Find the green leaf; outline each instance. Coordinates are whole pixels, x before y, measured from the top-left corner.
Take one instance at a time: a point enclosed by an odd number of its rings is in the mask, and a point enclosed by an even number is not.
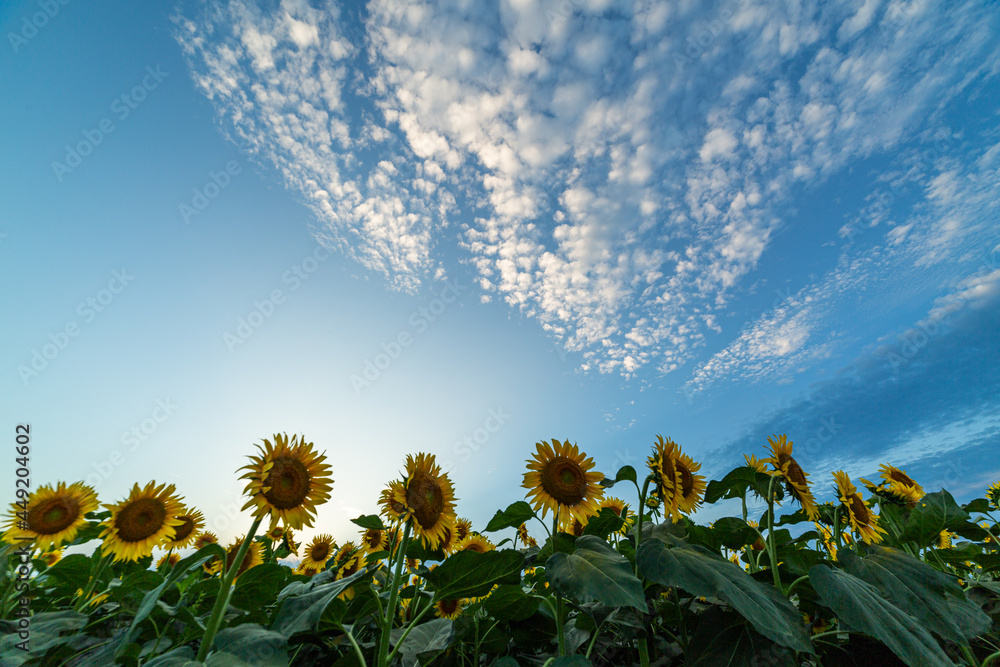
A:
[[[629,562],[605,542],[595,536],[585,535],[577,538],[573,554],[554,553],[545,564],[546,577],[557,591],[582,603],[597,601],[612,607],[630,606],[645,612],[647,607],[641,582],[633,575]]]
[[[405,664],[416,664],[417,660],[426,664],[450,646],[454,635],[453,628],[453,621],[449,619],[435,619],[414,627],[404,640],[399,649]],[[394,631],[393,645],[397,642],[402,633],[403,629],[401,628]]]
[[[25,640],[19,636],[18,620],[14,619],[0,622],[4,635],[0,641],[0,659],[3,664],[20,664],[30,656],[40,656],[53,647],[71,640],[87,623],[87,615],[70,610],[34,614],[30,617],[29,636],[30,654],[14,647],[18,643]]]
[[[45,571],[46,582],[50,582],[60,588],[64,588],[74,592],[89,580],[93,562],[90,557],[82,554],[72,554],[63,558]]]
[[[435,590],[435,600],[445,599],[449,600],[482,596],[489,592],[494,584],[513,584],[520,583],[520,573],[524,565],[524,555],[514,550],[494,550],[483,553],[465,550],[457,552],[449,557],[440,565],[424,576]]]
[[[605,478],[599,483],[605,488],[610,488],[622,481],[630,481],[634,484],[637,484],[637,474],[635,470],[632,466],[626,465],[619,469],[614,480]]]
[[[644,577],[661,585],[678,587],[695,596],[721,598],[749,621],[760,634],[782,645],[800,651],[812,653],[812,647],[800,611],[772,586],[759,583],[733,563],[700,547],[689,545],[669,535],[664,542],[656,538],[642,542],[637,552],[637,564]]]
[[[508,506],[506,510],[502,511],[498,510],[485,528],[485,532],[494,532],[506,528],[519,526],[535,516],[534,512],[526,501],[518,501]]]
[[[945,574],[901,551],[886,547],[871,547],[867,556],[861,557],[848,548],[838,552],[839,560],[847,572],[877,587],[888,600],[920,621],[924,626],[944,638],[966,646],[969,640],[987,631],[991,623],[990,618],[977,607],[964,599],[964,593],[956,578]]]
[[[254,611],[265,605],[273,603],[277,595],[284,588],[290,569],[275,563],[265,563],[256,566],[240,575],[236,582],[230,601],[233,606],[248,611]]]
[[[943,489],[937,492],[926,494],[911,511],[909,518],[900,537],[901,541],[912,541],[923,547],[930,546],[936,543],[940,534],[944,530],[954,531],[969,522],[969,516],[967,512],[957,505],[950,493]]]
[[[385,530],[387,529],[378,515],[363,515],[351,520],[353,523],[367,530],[368,529]]]
[[[525,594],[519,583],[515,585],[501,585],[489,595],[484,604],[486,610],[495,618],[500,621],[517,621],[525,619],[535,613],[543,599],[536,595]]]
[[[192,648],[187,646],[181,646],[159,655],[147,662],[143,663],[144,667],[194,667],[201,664],[195,661],[195,654]]]
[[[905,663],[925,667],[954,667],[933,636],[911,616],[885,599],[877,588],[846,572],[824,565],[816,565],[809,571],[809,580],[822,599],[823,603],[835,612],[841,624],[850,631],[860,632],[876,638],[888,647]]]
[[[704,497],[704,503],[712,504],[723,499],[738,498],[744,496],[748,490],[752,490],[761,497],[766,497],[771,477],[766,473],[761,473],[748,466],[741,466],[732,470],[721,480],[712,480],[708,483]],[[775,498],[780,499],[783,495],[780,483],[775,483],[774,488]]]
[[[736,614],[713,610],[706,613],[699,621],[698,628],[690,642],[694,655],[690,667],[760,667],[766,665],[770,667],[794,667],[799,664],[791,650],[763,637],[749,626],[744,618]]]
[[[729,549],[738,549],[746,545],[755,543],[760,537],[758,531],[750,526],[747,522],[740,518],[732,517],[723,517],[714,522],[712,528],[721,544]]]
[[[962,506],[963,509],[968,513],[979,513],[984,514],[992,510],[991,509],[989,502],[986,498],[977,498]]]
[[[607,539],[607,537],[621,529],[625,522],[623,518],[617,514],[610,508],[602,508],[598,515],[590,517],[587,524],[584,529],[584,534],[597,536],[602,539]]]
[[[313,630],[327,606],[333,600],[359,580],[370,575],[367,569],[362,569],[347,578],[321,584],[311,588],[306,584],[307,591],[297,593],[302,588],[293,588],[291,593],[286,593],[290,588],[297,586],[297,582],[289,585],[279,596],[281,603],[271,623],[270,630],[279,633],[287,638],[298,632]],[[314,579],[319,578],[323,573],[315,575]]]
[[[564,656],[556,658],[551,664],[551,667],[591,667],[592,663],[586,657],[579,655],[573,655],[571,656]]]
[[[212,657],[221,654],[231,656],[251,665],[259,667],[286,667],[289,663],[287,652],[288,644],[285,636],[251,623],[247,623],[221,630],[214,639]]]

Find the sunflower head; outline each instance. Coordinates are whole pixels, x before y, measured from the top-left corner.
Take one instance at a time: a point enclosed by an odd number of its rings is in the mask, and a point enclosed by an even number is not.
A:
[[[177,517],[182,523],[174,529],[173,535],[165,544],[166,548],[173,549],[179,549],[184,548],[192,544],[201,530],[204,526],[204,516],[200,511],[196,510],[185,509],[182,514]]]
[[[478,553],[485,553],[496,549],[492,542],[483,536],[478,534],[473,534],[468,536],[456,545],[455,551],[474,551]]]
[[[63,549],[56,549],[58,550],[49,551],[38,556],[38,559],[45,563],[47,567],[51,567],[61,560],[63,553]]]
[[[251,542],[239,567],[235,575],[234,582],[242,575],[254,567],[263,563],[263,554],[261,546],[257,541]],[[234,563],[239,550],[246,538],[245,536],[235,540],[226,547],[226,567],[227,571],[232,567]],[[221,562],[216,561],[213,568],[215,572],[222,572]]]
[[[367,565],[366,555],[363,552],[359,551],[345,561],[339,568],[337,572],[337,579],[344,579],[354,574]]]
[[[657,435],[657,440],[654,444],[653,454],[647,459],[647,464],[652,474],[654,484],[653,495],[663,502],[666,512],[675,520],[679,520],[682,514],[688,514],[699,508],[706,485],[705,476],[694,474],[702,467],[681,451],[679,445],[670,439]]]
[[[313,444],[297,434],[290,439],[285,434],[275,434],[273,443],[265,438],[263,445],[258,445],[259,455],[250,456],[251,463],[239,470],[248,470],[241,478],[248,480],[245,492],[250,498],[243,509],[254,507],[254,516],[271,515],[272,526],[280,520],[285,525],[297,529],[313,524],[317,506],[328,500],[332,484],[329,466],[325,463],[326,457],[314,451]]]
[[[362,531],[360,541],[362,548],[368,553],[376,553],[386,549],[388,540],[388,531],[375,528],[370,528]]]
[[[752,468],[754,470],[761,473],[767,473],[767,470],[765,462],[759,459],[754,455],[743,454],[746,467]]]
[[[86,523],[85,515],[98,509],[97,495],[92,488],[79,482],[68,485],[60,481],[54,488],[50,485],[44,485],[37,488],[27,499],[27,508],[16,503],[11,505],[6,523],[7,527],[3,537],[4,541],[20,544],[28,540],[34,541],[36,547],[44,551],[55,549],[75,538],[79,529]]]
[[[158,485],[150,481],[143,489],[135,484],[128,498],[115,504],[104,506],[112,513],[104,523],[101,537],[103,541],[102,550],[106,553],[114,554],[114,561],[123,560],[134,561],[150,555],[155,547],[165,545],[183,523],[179,517],[185,512],[179,498],[175,496],[175,485]]]
[[[463,518],[458,518],[455,525],[455,535],[456,541],[460,541],[469,535],[472,529],[472,523],[469,519]]]
[[[580,520],[585,521],[586,517],[596,512],[604,491],[599,483],[604,477],[601,473],[592,471],[595,462],[579,450],[578,445],[553,439],[551,443],[543,442],[536,443],[536,451],[527,463],[528,472],[524,474],[522,486],[530,490],[526,495],[536,510],[541,509],[542,518],[550,508],[554,513],[562,511],[560,521]]]
[[[940,534],[936,545],[938,549],[948,549],[953,547],[953,540],[957,535],[947,530],[942,530]]]
[[[203,531],[198,534],[194,541],[193,547],[198,550],[209,544],[218,544],[218,538],[213,532]]]
[[[162,556],[157,562],[155,567],[158,570],[164,567],[168,569],[176,565],[180,560],[180,555],[171,551]]]
[[[404,520],[406,516],[406,504],[398,498],[405,497],[405,490],[401,481],[396,480],[388,483],[385,489],[381,492],[379,502],[381,515],[391,521],[396,522]]]
[[[1000,510],[1000,481],[994,483],[987,489],[986,496],[992,510]]]
[[[456,519],[454,490],[448,475],[442,472],[433,455],[421,453],[407,456],[404,482],[393,489],[393,502],[404,507],[403,515],[410,519],[414,535],[418,536],[427,548],[437,549],[446,536],[446,531],[453,529]]]
[[[799,501],[810,520],[815,521],[819,518],[819,513],[813,496],[809,487],[808,476],[792,456],[792,449],[793,443],[787,440],[786,435],[768,437],[771,452],[771,456],[762,462],[772,464],[775,474],[781,475],[786,484],[786,488],[789,494]]]
[[[461,614],[465,605],[464,600],[438,600],[434,602],[435,614],[438,618],[449,619],[457,619]]]
[[[270,541],[274,542],[278,542],[283,540],[285,532],[284,528],[280,525],[274,525],[265,535]]]
[[[847,474],[843,471],[837,471],[833,473],[835,479],[838,497],[846,511],[851,528],[861,536],[865,543],[869,544],[881,542],[882,538],[887,532],[878,525],[878,516],[874,514],[866,504]]]
[[[880,464],[880,477],[884,480],[883,484],[885,489],[910,507],[914,506],[925,494],[923,488],[907,475],[904,471],[889,464]]]
[[[305,549],[303,559],[301,563],[303,567],[314,569],[321,572],[326,563],[334,554],[336,547],[332,536],[328,534],[320,534],[315,536]]]

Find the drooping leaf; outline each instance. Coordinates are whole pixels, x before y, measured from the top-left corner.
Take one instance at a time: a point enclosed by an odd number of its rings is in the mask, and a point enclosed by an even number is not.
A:
[[[623,481],[630,481],[635,485],[637,482],[637,474],[635,470],[632,466],[626,465],[619,469],[614,480],[606,478],[599,483],[605,488],[611,488],[616,484]]]
[[[766,473],[761,473],[748,466],[741,466],[732,470],[724,476],[722,480],[711,480],[707,485],[704,499],[705,503],[712,504],[722,499],[738,498],[745,495],[749,489],[761,497],[766,497],[771,477]],[[781,485],[776,483],[773,488],[776,500],[780,500],[783,495]]]
[[[969,514],[957,505],[950,493],[943,489],[937,492],[926,494],[911,511],[909,517],[900,537],[901,541],[910,541],[915,542],[922,547],[929,546],[936,543],[941,532],[945,530],[956,532],[969,522]]]
[[[834,611],[843,627],[849,630],[867,634],[882,642],[907,664],[925,667],[954,667],[952,663],[931,634],[911,616],[885,599],[876,587],[846,572],[824,565],[817,565],[809,571],[810,582],[825,604]]]
[[[482,596],[489,592],[494,584],[514,584],[520,582],[520,573],[524,565],[524,555],[514,550],[495,550],[482,553],[466,550],[451,555],[440,565],[425,575],[426,579],[435,590],[435,599],[455,599]]]
[[[351,520],[351,522],[365,529],[386,530],[386,527],[378,515],[363,515]]]
[[[547,578],[554,588],[562,594],[584,603],[594,601],[613,607],[631,606],[644,612],[647,608],[641,583],[633,574],[628,561],[605,542],[597,537],[586,535],[577,538],[572,554],[554,553],[545,564]]]
[[[371,576],[367,569],[362,569],[346,578],[321,584],[300,594],[289,594],[284,597],[271,623],[270,629],[288,638],[297,632],[313,630],[318,622],[328,604],[339,595],[363,578]],[[315,575],[315,579],[322,575]]]
[[[501,585],[489,595],[484,604],[487,611],[495,618],[500,621],[522,620],[531,616],[538,608],[543,599],[539,596],[524,593],[521,585]]]
[[[523,523],[534,517],[534,512],[526,501],[518,501],[508,506],[506,510],[500,511],[498,510],[485,528],[485,532],[493,532],[512,527],[518,527]]]
[[[697,631],[691,639],[690,646],[693,653],[691,667],[795,667],[798,663],[793,652],[787,648],[769,640],[759,634],[740,615],[712,610],[700,619]]]
[[[434,619],[413,628],[403,641],[399,649],[404,665],[415,665],[420,661],[426,664],[450,646],[454,636],[453,621],[448,619]],[[404,629],[401,628],[393,631],[392,643],[396,644]]]
[[[590,517],[587,524],[584,529],[584,534],[591,535],[604,539],[621,529],[624,524],[624,519],[609,508],[602,508],[598,515]]]
[[[863,558],[848,548],[840,551],[839,559],[847,572],[877,587],[888,600],[920,621],[924,626],[942,637],[966,646],[969,640],[987,631],[991,623],[990,618],[977,607],[965,599],[964,593],[956,578],[945,574],[901,551],[886,547],[871,547]]]
[[[674,586],[696,596],[721,598],[748,620],[759,633],[780,644],[799,651],[812,652],[812,646],[798,609],[773,587],[756,581],[735,564],[700,547],[688,544],[671,536],[666,536],[667,540],[653,539],[642,542],[636,556],[639,570],[645,578],[665,586]]]
[[[286,636],[251,623],[245,623],[237,626],[221,630],[216,636],[213,643],[212,656],[217,660],[223,656],[235,658],[255,667],[286,667],[289,663],[287,649],[288,645]]]

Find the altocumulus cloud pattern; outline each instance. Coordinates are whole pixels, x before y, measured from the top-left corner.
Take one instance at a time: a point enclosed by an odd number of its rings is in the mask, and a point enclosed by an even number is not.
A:
[[[500,299],[539,323],[564,349],[580,353],[582,368],[632,377],[642,369],[667,374],[690,362],[685,390],[693,395],[721,378],[776,379],[835,351],[838,310],[858,296],[968,264],[970,277],[998,240],[990,208],[999,197],[1000,146],[996,137],[973,136],[956,128],[955,100],[980,98],[1000,68],[997,8],[981,2],[774,2],[668,3],[565,0],[488,3],[375,0],[364,6],[285,0],[265,8],[233,1],[180,13],[175,28],[198,87],[212,102],[228,135],[258,159],[275,167],[322,221],[326,239],[398,290],[411,291],[463,264],[474,270],[481,300]],[[809,228],[822,213],[814,202],[833,177],[863,165],[856,218],[841,227],[830,261],[807,285],[784,296],[708,359],[695,355],[730,315],[734,299],[768,272],[764,254],[788,229]]]

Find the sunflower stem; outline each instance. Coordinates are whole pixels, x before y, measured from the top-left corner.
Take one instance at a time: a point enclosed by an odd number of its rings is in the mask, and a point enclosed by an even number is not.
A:
[[[387,664],[390,664],[397,654],[404,641],[411,631],[417,625],[424,615],[434,608],[433,602],[431,602],[422,609],[420,611],[410,622],[401,635],[395,646],[389,654],[387,660]],[[414,597],[414,601],[418,598]]]
[[[395,614],[401,573],[406,556],[406,551],[410,540],[411,524],[412,519],[406,522],[403,537],[397,554],[392,582],[389,592],[389,598],[385,612],[379,646],[377,667],[387,667],[388,663],[390,635]]]
[[[98,581],[108,563],[112,559],[112,554],[103,554],[97,565],[94,572],[80,598],[74,607],[74,611],[81,612],[86,605],[97,581]]]
[[[563,615],[563,606],[560,593],[553,587],[553,593],[556,600],[556,607],[555,611],[557,630],[559,657],[566,656],[564,631],[562,619]],[[553,517],[553,551],[555,548],[555,536],[558,532],[559,516],[559,511],[562,507],[558,505]]]
[[[641,667],[649,667],[649,658],[647,646],[645,637],[640,637],[638,641],[638,647]]]
[[[649,486],[652,480],[652,475],[648,475],[644,481],[642,488],[639,493],[639,509],[636,527],[635,538],[635,549],[637,554],[642,536],[643,519],[645,511],[645,504]],[[635,567],[635,573],[638,577],[638,558]]]
[[[775,518],[774,513],[774,503],[773,488],[778,475],[772,475],[768,487],[768,536],[767,543],[769,558],[775,586],[779,592],[783,592],[777,565],[777,558],[774,531]]]
[[[263,514],[255,518],[246,537],[241,544],[235,556],[232,564],[227,567],[223,561],[223,576],[219,592],[210,618],[207,624],[196,659],[200,662],[205,661],[211,649],[212,644],[224,618],[226,608],[232,593],[232,584],[261,523]]]
[[[834,511],[833,520],[833,527],[835,544],[838,551],[842,548],[842,534],[840,528],[839,522],[841,505],[837,505]]]

